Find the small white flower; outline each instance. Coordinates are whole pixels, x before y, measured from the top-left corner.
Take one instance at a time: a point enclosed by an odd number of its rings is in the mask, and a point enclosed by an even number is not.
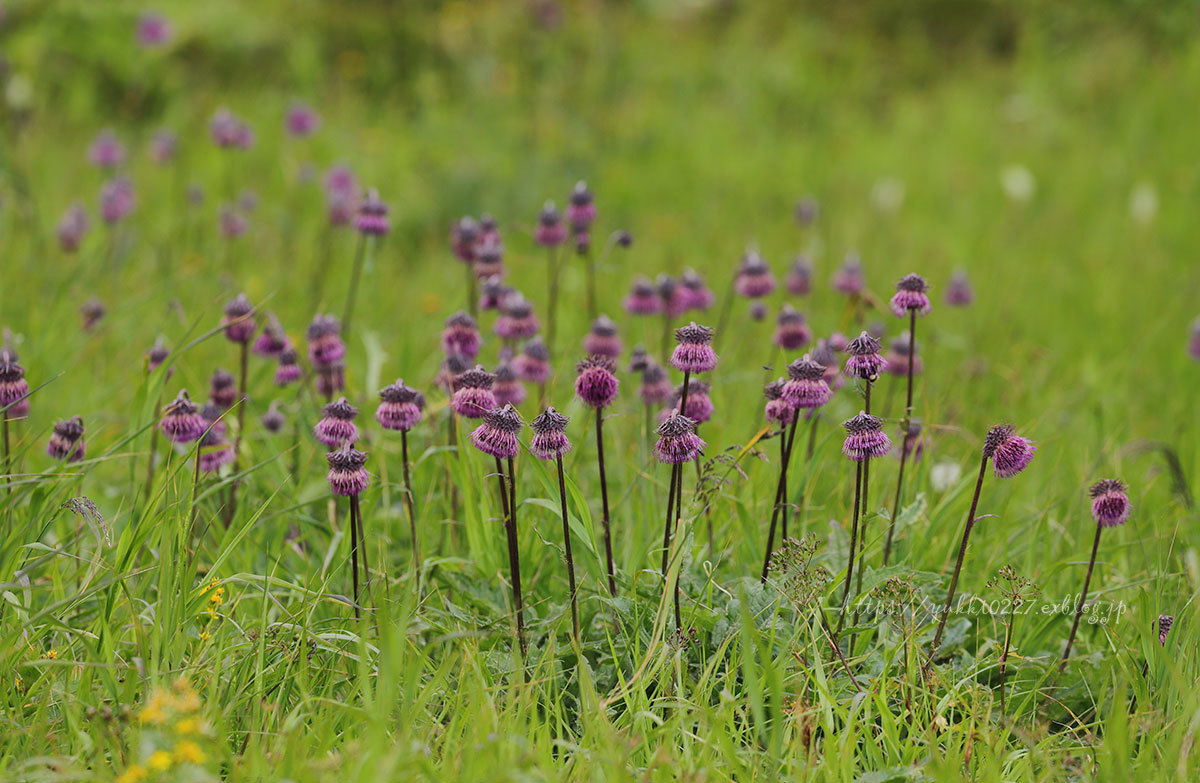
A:
[[[957,463],[946,459],[937,463],[931,468],[930,475],[931,484],[936,492],[945,492],[957,483],[962,473],[961,466]]]
[[[1129,202],[1130,215],[1135,222],[1145,225],[1153,221],[1157,214],[1159,205],[1159,201],[1156,189],[1152,183],[1146,182],[1141,182],[1134,187],[1130,195]]]
[[[1020,203],[1028,202],[1033,196],[1036,190],[1036,181],[1031,171],[1022,165],[1012,164],[1004,168],[1001,173],[1000,179],[1003,190],[1012,201]]]

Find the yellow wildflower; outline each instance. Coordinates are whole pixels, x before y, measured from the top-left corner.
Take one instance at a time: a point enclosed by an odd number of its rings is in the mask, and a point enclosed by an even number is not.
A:
[[[47,653],[47,659],[57,659],[58,654],[56,649],[50,649]]]
[[[147,775],[146,769],[140,765],[134,764],[129,767],[121,774],[116,779],[116,783],[140,783],[146,779]]]
[[[182,740],[176,744],[174,751],[174,756],[175,760],[181,763],[201,764],[205,761],[206,757],[201,748],[194,742],[190,740]]]
[[[170,768],[173,762],[171,754],[163,750],[157,750],[149,758],[147,763],[150,769],[156,771],[164,771]]]
[[[184,735],[197,733],[199,726],[199,722],[194,718],[185,718],[178,721],[175,726],[176,732]]]

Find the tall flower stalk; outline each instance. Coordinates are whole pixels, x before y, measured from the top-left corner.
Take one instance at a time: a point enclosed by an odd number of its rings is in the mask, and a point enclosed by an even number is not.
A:
[[[672,413],[658,428],[659,437],[654,448],[655,455],[661,463],[671,465],[666,516],[665,520],[662,559],[662,570],[665,590],[667,586],[673,527],[678,527],[682,504],[682,466],[702,454],[706,444],[696,434],[694,421],[679,413]],[[673,583],[674,611],[677,632],[682,632],[682,626],[679,596],[679,580],[678,575]]]
[[[1124,483],[1116,479],[1104,479],[1097,482],[1090,488],[1089,493],[1092,500],[1091,513],[1096,524],[1096,528],[1088,567],[1072,625],[1060,663],[1060,668],[1066,666],[1085,607],[1091,579],[1094,570],[1102,529],[1122,525],[1127,521],[1131,507]]]
[[[348,339],[351,333],[352,320],[361,276],[368,257],[374,251],[375,243],[389,232],[388,206],[380,199],[377,190],[371,188],[359,205],[354,221],[354,225],[360,236],[355,255],[347,297],[342,319],[343,335]]]
[[[249,345],[256,331],[256,324],[254,319],[255,309],[244,294],[240,294],[224,307],[222,324],[226,338],[239,346],[239,371],[237,405],[237,430],[235,434],[233,449],[233,473],[237,473],[244,430],[245,412],[248,403],[247,394]],[[239,481],[234,480],[229,489],[229,500],[224,517],[225,527],[230,525],[236,510],[236,493]]]
[[[553,201],[547,201],[541,211],[535,231],[535,241],[547,250],[547,331],[546,344],[549,356],[553,356],[557,332],[557,313],[559,294],[560,266],[560,253],[559,248],[567,239],[567,231],[560,214]]]
[[[572,447],[565,431],[569,418],[550,407],[530,422],[534,434],[530,444],[530,452],[539,459],[548,460],[552,459],[556,462],[563,530],[564,551],[569,585],[573,635],[577,643],[581,640],[575,571],[570,532],[565,477],[562,458]]]
[[[423,419],[424,395],[404,384],[401,378],[394,383],[379,391],[380,403],[376,412],[376,421],[385,429],[400,432],[401,436],[404,505],[409,519],[416,594],[420,596],[421,557],[413,501],[408,450],[408,433]]]
[[[864,402],[863,415],[871,416],[871,393],[880,373],[886,366],[886,361],[880,353],[881,343],[864,330],[858,337],[850,341],[847,345],[848,358],[845,367],[846,375],[862,380],[864,384]],[[866,453],[862,459],[861,505],[860,516],[862,524],[862,534],[860,538],[860,551],[867,539],[867,520],[871,458],[876,454]],[[855,591],[861,592],[864,568],[860,564]],[[858,555],[861,562],[862,556],[861,550]]]
[[[602,505],[602,526],[604,538],[609,594],[616,595],[615,569],[613,559],[611,537],[611,525],[604,453],[603,430],[604,409],[614,401],[619,389],[619,381],[615,374],[615,364],[611,358],[599,356],[590,356],[578,364],[575,391],[580,400],[595,411],[595,420],[598,462]]]
[[[360,506],[359,497],[369,484],[369,476],[365,468],[366,453],[357,450],[348,443],[326,454],[330,470],[326,477],[334,497],[345,497],[349,498],[350,537],[354,611],[356,620],[360,618],[362,603],[360,595],[359,560],[361,554],[364,579],[368,576],[367,559],[365,548],[365,528]]]
[[[0,350],[0,425],[3,431],[3,465],[6,486],[11,484],[12,465],[11,460],[10,421],[27,416],[29,409],[28,397],[30,393],[24,367],[19,363],[17,353],[6,344]]]
[[[865,483],[865,467],[870,458],[885,455],[891,446],[891,442],[882,430],[883,420],[863,412],[843,423],[847,433],[842,452],[846,457],[856,463],[856,470],[854,504],[852,508],[852,522],[850,546],[837,632],[840,633],[846,618],[850,586],[854,573],[860,520],[863,508],[861,497]],[[858,586],[861,591],[862,564],[860,561]],[[857,559],[861,559],[861,552],[857,552]]]
[[[1003,620],[1005,631],[1001,654],[998,661],[1000,681],[999,685],[1000,717],[1001,724],[1005,723],[1006,709],[1006,685],[1007,667],[1014,634],[1015,617],[1019,614],[1018,610],[1039,594],[1039,588],[1027,578],[1019,577],[1011,565],[1004,565],[988,583],[989,587],[998,590],[1008,608]]]

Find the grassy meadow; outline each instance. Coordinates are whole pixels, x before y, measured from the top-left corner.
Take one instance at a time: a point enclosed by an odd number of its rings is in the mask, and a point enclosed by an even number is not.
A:
[[[1200,428],[1196,425],[1200,275],[1193,102],[1200,80],[1195,9],[1127,4],[863,4],[514,2],[94,3],[5,2],[0,24],[0,317],[7,363],[20,364],[31,393],[5,410],[6,474],[0,490],[0,780],[289,780],[888,781],[1195,780],[1197,775]],[[573,638],[556,465],[521,450],[515,460],[516,523],[529,653],[518,646],[503,514],[493,464],[468,438],[479,422],[455,416],[440,376],[444,320],[471,303],[472,267],[454,256],[450,230],[463,215],[494,215],[503,244],[504,279],[547,324],[552,267],[558,265],[557,330],[545,400],[570,418],[564,469],[582,634]],[[891,561],[882,563],[901,462],[895,452],[871,461],[851,614],[836,634],[854,522],[855,464],[842,455],[845,422],[864,408],[864,382],[846,377],[813,421],[800,424],[788,475],[789,545],[760,582],[781,460],[778,429],[766,423],[762,387],[823,339],[878,329],[884,354],[910,323],[888,310],[898,279],[913,272],[928,280],[932,312],[917,319],[913,417],[923,424],[921,456],[907,459]],[[670,470],[653,456],[658,410],[643,406],[629,354],[640,343],[678,385],[683,374],[667,365],[676,329],[693,320],[717,329],[704,457],[681,468],[684,502],[666,576],[660,565]],[[597,309],[617,322],[619,396],[604,411],[604,454],[617,592],[607,588],[595,415],[573,388],[589,325],[588,264],[569,241],[550,259],[535,235],[546,199],[563,209],[581,179],[596,197],[590,247]],[[360,497],[367,576],[355,619],[348,500],[331,495],[327,449],[312,436],[326,400],[314,383],[305,330],[318,312],[343,320],[345,398],[354,405],[370,483]],[[168,444],[158,424],[181,388],[203,405],[218,367],[247,389],[221,415],[237,464],[197,473],[197,443]],[[1010,479],[986,474],[952,612],[936,655],[926,662],[971,505],[985,435],[1003,422],[1037,445],[1032,464]],[[244,292],[260,328],[274,315],[297,351],[305,379],[280,388],[276,360],[241,353],[222,331],[223,308]],[[640,317],[623,306],[635,278],[679,274],[699,272],[717,300],[707,311]],[[1104,529],[1071,657],[1060,667],[1097,529],[1087,489],[1105,477],[1124,481],[1132,507],[1127,523]],[[332,167],[353,171],[355,204],[369,187],[390,207],[388,234],[370,238],[330,220]],[[379,390],[399,378],[426,396],[423,418],[407,435],[413,520],[409,521],[401,435],[376,424]],[[765,257],[777,284],[761,318],[732,285],[744,253]],[[898,442],[908,379],[885,372],[873,386],[872,411]],[[785,352],[771,342],[784,303],[804,313],[815,343]],[[72,462],[46,453],[56,422],[82,418],[86,457]],[[214,144],[212,121],[226,108],[254,132],[247,149]],[[493,310],[479,311],[480,364],[494,371],[504,350]],[[860,256],[866,290],[850,298],[831,285],[845,258]],[[105,221],[101,192],[123,177],[132,189],[132,209]],[[125,156],[107,170],[88,161],[103,130],[118,138]],[[812,260],[812,291],[797,296],[784,284],[797,255]],[[320,118],[311,134],[288,133],[285,121],[300,101]],[[63,216],[77,203],[88,217],[73,249],[62,242]],[[944,302],[955,272],[966,272],[975,300],[963,308]],[[1003,567],[1032,582],[1015,603],[996,582]],[[526,423],[542,411],[536,383],[518,408]],[[680,585],[682,634],[664,581]],[[158,339],[170,354],[152,370],[146,355]],[[796,217],[803,199],[820,205],[811,221]],[[164,128],[177,146],[155,160]],[[157,39],[150,10],[170,27]],[[1175,620],[1160,643],[1159,616]]]

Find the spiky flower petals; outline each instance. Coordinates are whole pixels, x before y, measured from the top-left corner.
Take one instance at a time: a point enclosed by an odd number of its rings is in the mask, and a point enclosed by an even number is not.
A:
[[[806,323],[804,315],[789,304],[785,303],[780,310],[777,320],[777,326],[773,340],[775,345],[787,351],[797,351],[809,343],[812,339],[812,332]]]
[[[234,343],[246,343],[252,339],[256,330],[256,325],[253,317],[254,308],[243,292],[229,302],[225,307],[223,313],[222,324],[226,338]]]
[[[614,359],[620,356],[623,346],[617,332],[617,325],[605,315],[600,315],[591,325],[588,335],[585,337],[583,345],[585,353],[592,355],[606,356]]]
[[[491,390],[496,377],[488,372],[481,365],[457,374],[451,382],[453,393],[451,405],[455,413],[466,418],[477,419],[484,418],[488,412],[497,407],[496,400]]]
[[[662,422],[658,429],[659,437],[654,447],[655,456],[664,464],[681,464],[691,461],[701,454],[707,445],[695,432],[696,422],[684,415],[675,413]]]
[[[83,438],[85,428],[81,417],[75,416],[70,419],[57,422],[47,443],[47,454],[56,459],[63,459],[69,462],[76,462],[82,460],[85,454],[85,444]]]
[[[597,409],[607,407],[616,398],[619,388],[619,381],[615,374],[615,364],[611,358],[603,356],[589,356],[578,363],[575,390],[578,397],[588,406]]]
[[[688,390],[688,397],[686,403],[686,409],[682,411],[684,415],[698,423],[704,423],[711,419],[714,409],[710,394],[709,384],[698,380],[690,380]],[[677,410],[683,393],[682,383],[675,391],[674,400],[674,409]]]
[[[404,384],[403,380],[397,378],[396,382],[380,390],[379,394],[381,401],[375,415],[377,422],[385,429],[396,431],[409,431],[421,421],[423,415],[422,408],[423,398],[418,391]]]
[[[314,437],[320,442],[332,448],[336,448],[353,443],[358,440],[358,431],[353,419],[357,416],[357,408],[350,404],[344,396],[337,400],[325,405],[322,412],[323,416],[313,428]]]
[[[352,496],[360,494],[366,489],[369,483],[369,475],[364,466],[367,455],[347,444],[336,450],[329,452],[326,456],[330,469],[327,475],[327,480],[333,494],[337,496]]]
[[[892,445],[890,440],[882,429],[883,419],[861,412],[842,424],[848,432],[842,450],[843,455],[856,462],[883,456],[888,452]]]
[[[765,414],[768,421],[784,425],[790,424],[794,415],[794,410],[782,397],[785,384],[784,379],[778,379],[765,385],[763,391],[766,399]]]
[[[540,328],[539,320],[533,313],[532,305],[520,294],[514,293],[506,298],[500,309],[500,314],[494,325],[494,331],[496,335],[504,339],[513,340],[520,340],[532,338],[537,334]]]
[[[388,207],[380,198],[377,190],[372,187],[359,205],[354,221],[355,229],[365,236],[382,236],[387,234],[390,228],[388,217]]]
[[[654,315],[660,313],[663,308],[663,304],[652,282],[647,278],[639,276],[634,281],[631,287],[630,292],[624,301],[624,308],[628,313],[636,315]]]
[[[519,442],[517,436],[524,424],[519,414],[512,405],[506,405],[502,408],[495,408],[487,412],[482,423],[470,434],[470,440],[475,447],[486,454],[502,459],[515,457],[519,450]]]
[[[682,372],[703,372],[710,371],[716,366],[718,358],[710,345],[715,334],[712,328],[692,322],[688,325],[677,329],[675,334],[677,343],[670,360],[673,367]]]
[[[278,320],[273,313],[268,313],[267,323],[263,330],[254,341],[251,347],[252,353],[263,358],[277,358],[292,345],[290,341]]]
[[[735,278],[734,287],[737,293],[744,297],[755,299],[765,297],[774,291],[776,284],[774,277],[765,259],[757,252],[749,249],[743,257]]]
[[[530,443],[530,451],[534,456],[545,460],[559,458],[571,450],[571,444],[564,431],[570,418],[558,412],[554,407],[550,407],[533,419],[530,423],[534,433]]]
[[[1091,511],[1093,518],[1100,527],[1113,527],[1124,524],[1127,520],[1131,509],[1131,504],[1122,481],[1114,479],[1104,479],[1095,483],[1089,490],[1089,494],[1092,499]]]
[[[1010,425],[997,425],[990,429],[984,443],[983,455],[993,460],[995,477],[1008,478],[1016,475],[1025,469],[1033,459],[1035,447],[1031,441],[1015,434],[1014,428]]]
[[[845,365],[846,374],[874,382],[881,370],[887,366],[887,362],[879,352],[881,345],[879,341],[865,331],[846,345],[849,356]]]
[[[814,409],[826,404],[832,396],[832,390],[824,378],[826,367],[814,361],[807,354],[800,359],[794,361],[787,366],[788,378],[782,390],[782,399],[793,409]]]
[[[521,381],[540,384],[546,383],[550,376],[549,353],[548,349],[541,337],[536,337],[523,344],[521,352],[513,360],[513,367]]]
[[[1165,646],[1168,635],[1174,623],[1174,617],[1169,615],[1160,615],[1158,618],[1158,639],[1161,645]]]
[[[214,426],[205,432],[200,442],[199,457],[199,467],[202,472],[218,472],[224,465],[231,464],[234,460],[235,455],[233,447],[227,440],[224,429]]]
[[[0,409],[6,409],[2,415],[7,419],[21,418],[28,414],[29,407],[28,396],[30,392],[28,383],[25,377],[25,369],[18,361],[17,354],[6,346],[0,350]]]
[[[441,342],[444,352],[448,354],[457,354],[473,360],[478,354],[480,346],[480,336],[477,324],[474,318],[466,312],[460,311],[455,313],[446,319],[441,337]]]
[[[915,311],[922,316],[928,314],[932,308],[927,293],[928,287],[925,279],[916,274],[908,274],[897,283],[897,291],[890,301],[890,308],[896,317],[904,317],[910,311]]]
[[[340,322],[335,316],[317,314],[306,330],[309,358],[314,368],[319,372],[324,372],[336,367],[345,357],[346,349],[340,335]]]
[[[298,362],[298,357],[295,350],[289,347],[279,354],[274,380],[275,386],[285,387],[299,380],[302,376],[302,372]]]
[[[175,443],[188,443],[196,440],[203,435],[208,425],[205,419],[199,414],[197,406],[191,401],[185,389],[181,389],[176,398],[164,408],[164,414],[159,424],[159,428],[165,437]]]
[[[539,215],[538,223],[534,236],[537,243],[546,247],[554,247],[560,245],[566,240],[567,230],[560,214],[553,201],[546,201]]]
[[[237,400],[237,392],[234,376],[226,370],[219,368],[213,372],[210,381],[210,398],[213,403],[226,410]]]

